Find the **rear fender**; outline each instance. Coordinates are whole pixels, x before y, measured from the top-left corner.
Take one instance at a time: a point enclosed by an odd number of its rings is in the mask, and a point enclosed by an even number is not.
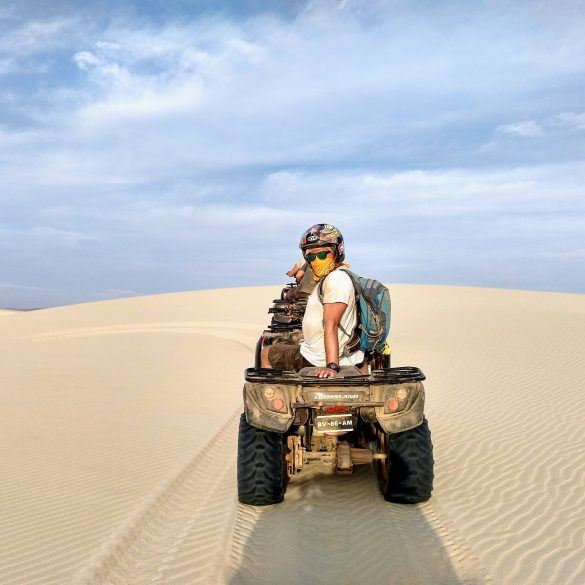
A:
[[[394,384],[378,384],[372,386],[373,401],[385,403],[384,405],[375,407],[375,416],[383,430],[388,433],[396,433],[408,430],[419,426],[423,420],[425,393],[422,381]]]
[[[301,391],[301,386],[296,385],[246,381],[243,390],[245,413],[247,422],[253,426],[262,429],[275,432],[284,433],[289,429],[295,417],[295,409],[291,407],[292,402],[296,402],[297,396]],[[279,401],[282,401],[282,407],[278,408],[280,405]]]

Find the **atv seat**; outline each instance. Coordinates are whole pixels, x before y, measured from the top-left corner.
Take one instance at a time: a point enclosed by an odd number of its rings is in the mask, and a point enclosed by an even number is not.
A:
[[[362,377],[363,375],[357,367],[352,365],[353,366],[341,366],[335,378],[344,377],[342,378],[355,377],[357,376]],[[315,377],[315,371],[319,367],[314,366],[302,368],[298,373],[300,377]]]

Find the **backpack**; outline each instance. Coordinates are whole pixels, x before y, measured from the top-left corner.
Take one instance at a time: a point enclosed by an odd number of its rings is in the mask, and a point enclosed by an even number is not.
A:
[[[344,355],[360,350],[364,351],[382,348],[389,333],[391,316],[391,303],[388,289],[379,281],[362,277],[346,269],[340,268],[350,276],[355,290],[356,306],[358,313],[357,325],[349,339]],[[318,300],[323,304],[323,279],[318,284]],[[340,325],[342,331],[349,337],[349,333]]]

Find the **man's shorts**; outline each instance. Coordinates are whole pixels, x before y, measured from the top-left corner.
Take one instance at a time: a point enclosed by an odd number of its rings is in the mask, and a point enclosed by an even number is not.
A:
[[[300,345],[294,345],[278,343],[270,346],[268,353],[268,358],[272,367],[278,369],[289,370],[298,372],[305,367],[314,367],[300,352]]]

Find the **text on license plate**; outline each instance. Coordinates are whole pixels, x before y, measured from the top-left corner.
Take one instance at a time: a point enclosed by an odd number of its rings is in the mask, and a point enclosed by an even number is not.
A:
[[[317,416],[315,419],[315,430],[322,432],[344,432],[353,430],[353,419],[351,414],[341,414],[337,415],[327,415]]]

